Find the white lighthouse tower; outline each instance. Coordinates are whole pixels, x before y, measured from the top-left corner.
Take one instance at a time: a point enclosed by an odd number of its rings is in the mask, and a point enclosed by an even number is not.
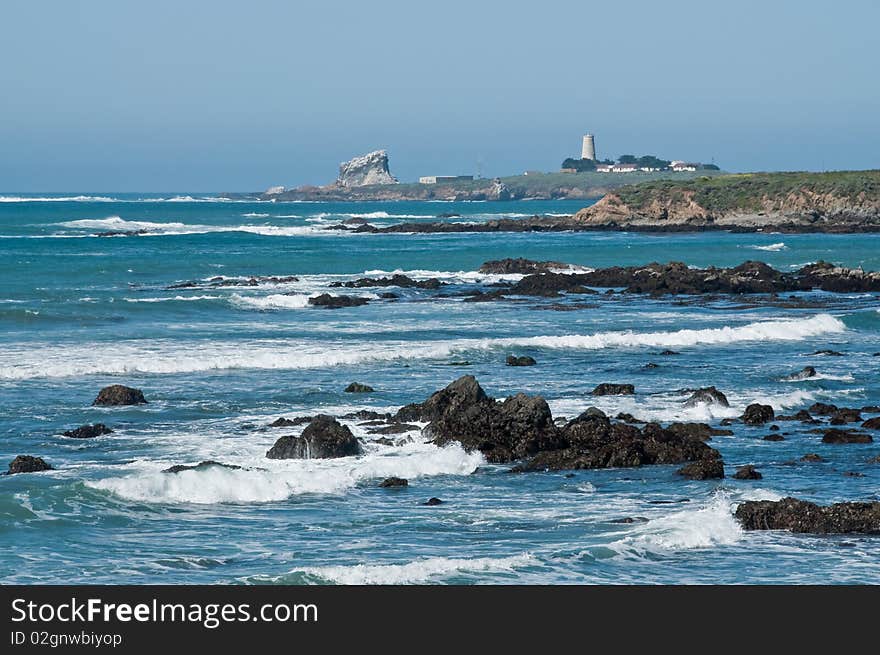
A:
[[[596,160],[594,138],[592,134],[587,134],[583,137],[581,158],[583,159]]]

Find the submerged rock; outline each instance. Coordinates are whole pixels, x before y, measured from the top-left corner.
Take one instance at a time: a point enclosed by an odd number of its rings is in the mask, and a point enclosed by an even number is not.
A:
[[[146,404],[147,402],[142,391],[138,389],[118,384],[103,387],[92,404],[96,406],[120,406],[129,405]]]
[[[507,259],[487,261],[480,266],[479,272],[485,274],[522,274],[524,275],[568,268],[568,265],[560,262],[550,261],[538,261],[521,258],[507,258]]]
[[[850,444],[873,443],[873,438],[868,434],[851,430],[831,429],[827,429],[823,435],[822,442],[830,444]]]
[[[207,470],[213,468],[221,468],[231,470],[242,470],[241,466],[227,464],[211,460],[206,460],[194,465],[175,465],[161,471],[164,473],[174,474],[189,470],[198,471]]]
[[[530,366],[536,365],[536,360],[529,356],[520,356],[508,355],[506,358],[506,365],[515,367]]]
[[[18,455],[10,462],[6,475],[54,470],[52,466],[45,462],[42,458],[28,455]]]
[[[797,372],[785,377],[784,380],[789,381],[796,381],[808,379],[816,376],[817,372],[815,368],[811,366],[805,366],[801,371]]]
[[[735,479],[744,480],[759,480],[763,478],[762,474],[752,465],[745,465],[737,469],[733,476]]]
[[[831,415],[838,411],[838,407],[835,405],[818,402],[810,406],[809,411],[812,414],[821,415]]]
[[[113,431],[102,423],[98,423],[91,425],[84,425],[75,429],[66,431],[61,434],[66,437],[83,439],[84,438],[93,438],[112,433]]]
[[[854,533],[865,534],[880,534],[880,502],[845,502],[824,506],[790,497],[777,501],[747,501],[739,505],[734,514],[745,530],[788,530],[795,533],[840,534]]]
[[[863,422],[860,427],[873,430],[880,430],[880,417],[874,417]]]
[[[371,393],[375,391],[371,386],[362,384],[357,382],[351,382],[344,390],[344,392],[349,393]]]
[[[822,462],[826,460],[819,455],[815,453],[809,453],[802,456],[799,461],[806,462]]]
[[[314,307],[329,309],[336,309],[348,307],[356,307],[368,304],[368,298],[340,295],[342,296],[335,296],[325,293],[308,299],[308,304]]]
[[[432,497],[422,504],[422,505],[429,506],[436,506],[442,504],[443,504],[444,501],[436,497]]]
[[[446,284],[436,278],[432,278],[425,280],[415,280],[403,274],[395,274],[390,277],[378,278],[362,278],[351,281],[340,281],[331,283],[329,286],[335,288],[343,287],[348,288],[358,288],[387,287],[391,286],[403,288],[415,288],[429,290],[435,290],[440,288]]]
[[[635,391],[634,385],[629,384],[601,383],[594,388],[591,394],[596,396],[615,395],[633,395]]]
[[[408,480],[403,478],[395,477],[390,477],[383,480],[378,486],[381,488],[399,488],[408,486]]]
[[[849,423],[858,422],[862,421],[862,417],[858,409],[844,408],[840,408],[831,415],[829,423],[833,425],[843,425]]]
[[[335,458],[358,455],[362,453],[362,448],[348,427],[341,424],[332,417],[325,415],[318,415],[309,424],[300,436],[289,435],[280,437],[266,454],[267,459],[290,459]]]

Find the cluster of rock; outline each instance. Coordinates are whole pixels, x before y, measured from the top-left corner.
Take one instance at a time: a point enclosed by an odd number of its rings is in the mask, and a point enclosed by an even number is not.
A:
[[[338,281],[332,283],[328,286],[336,288],[342,287],[347,288],[393,287],[406,288],[415,288],[429,290],[435,290],[440,288],[446,284],[435,278],[431,278],[424,280],[416,280],[405,275],[401,274],[395,274],[390,277],[376,278],[362,278],[351,281]]]
[[[514,295],[555,296],[561,293],[593,293],[591,287],[622,289],[626,293],[658,295],[691,295],[716,293],[737,294],[765,294],[814,290],[818,289],[833,292],[851,292],[880,291],[880,272],[865,272],[858,269],[849,269],[822,262],[807,265],[792,273],[781,272],[762,262],[747,261],[733,268],[692,268],[681,262],[658,263],[629,267],[613,267],[584,272],[556,273],[550,269],[559,267],[557,262],[547,262],[548,266],[542,268],[535,263],[535,271],[500,292]]]
[[[244,278],[229,278],[221,276],[217,276],[204,280],[190,280],[170,285],[166,288],[170,290],[181,289],[210,288],[235,287],[255,287],[266,284],[287,284],[299,281],[299,278],[295,276],[252,276]]]
[[[853,533],[880,534],[880,502],[850,502],[838,503],[828,506],[820,506],[811,502],[788,497],[778,501],[748,501],[740,504],[734,514],[745,530],[787,530],[797,533],[840,534]]]

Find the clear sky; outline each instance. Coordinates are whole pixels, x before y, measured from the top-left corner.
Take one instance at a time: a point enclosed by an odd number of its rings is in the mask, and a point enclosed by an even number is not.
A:
[[[594,132],[599,157],[633,153],[717,163],[728,170],[880,168],[880,2],[873,0],[603,1],[398,1],[148,0],[3,0],[0,9],[0,187],[4,191],[225,191],[332,181],[340,161],[373,149],[387,148],[393,173],[407,182],[420,175],[477,173],[491,176],[557,168],[564,157],[579,154],[582,133]]]

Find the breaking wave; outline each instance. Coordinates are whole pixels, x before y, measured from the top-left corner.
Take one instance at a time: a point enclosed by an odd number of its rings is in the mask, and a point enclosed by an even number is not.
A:
[[[269,339],[246,342],[206,342],[181,345],[173,341],[157,340],[118,341],[109,350],[98,344],[79,344],[75,346],[42,346],[28,351],[9,346],[0,353],[0,379],[19,379],[97,374],[150,373],[177,373],[225,369],[303,369],[379,361],[440,358],[465,351],[528,346],[557,349],[594,350],[609,348],[701,346],[756,342],[797,341],[824,334],[841,332],[846,329],[841,321],[826,313],[803,319],[756,322],[741,326],[665,332],[641,333],[631,331],[598,333],[586,335],[544,336],[516,338],[466,339],[417,343],[397,342],[341,345],[337,346],[315,342],[298,345],[285,341]],[[301,303],[297,296],[281,297],[294,299],[286,302]]]
[[[786,243],[781,242],[773,244],[765,245],[758,245],[746,246],[749,248],[762,251],[777,252],[787,249]]]
[[[515,573],[516,569],[537,564],[538,560],[530,553],[502,558],[457,558],[435,557],[399,564],[366,564],[313,567],[304,567],[282,576],[271,577],[257,576],[250,579],[254,581],[268,581],[280,584],[301,583],[328,583],[345,585],[408,584],[423,584],[447,579],[454,576],[476,573]]]
[[[125,220],[118,216],[113,216],[103,219],[86,219],[70,221],[58,224],[64,227],[76,229],[88,229],[104,231],[133,232],[144,232],[143,236],[161,236],[195,234],[231,232],[241,232],[257,234],[267,236],[290,236],[319,234],[336,234],[338,233],[307,226],[242,225],[233,226],[225,225],[210,225],[188,224],[177,222],[160,223],[145,221],[133,221]]]
[[[426,476],[470,474],[485,461],[479,452],[466,453],[457,443],[440,448],[431,444],[412,443],[399,448],[392,448],[363,456],[321,460],[258,460],[259,469],[231,469],[217,466],[171,474],[153,470],[120,477],[87,482],[88,486],[110,492],[125,499],[142,502],[174,504],[261,503],[282,501],[293,496],[305,494],[342,494],[363,481],[392,476],[401,476],[411,480]]]

